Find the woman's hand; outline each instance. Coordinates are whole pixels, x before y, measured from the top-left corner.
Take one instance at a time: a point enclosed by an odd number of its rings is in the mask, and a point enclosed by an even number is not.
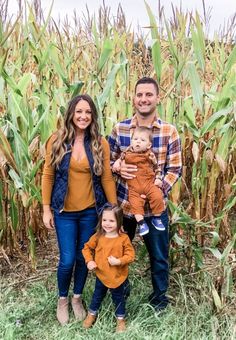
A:
[[[122,178],[127,180],[128,179],[132,179],[136,177],[135,173],[137,170],[137,166],[135,165],[125,163],[125,161],[121,161],[120,172],[120,174]]]
[[[54,219],[52,212],[50,208],[50,206],[44,206],[43,211],[43,222],[46,228],[50,230],[53,230],[55,228]]]
[[[88,270],[92,271],[93,270],[96,268],[97,268],[96,262],[94,261],[89,261],[87,264],[87,266]]]
[[[120,259],[117,258],[113,256],[109,256],[108,259],[109,264],[112,266],[117,266],[121,264],[121,263]]]

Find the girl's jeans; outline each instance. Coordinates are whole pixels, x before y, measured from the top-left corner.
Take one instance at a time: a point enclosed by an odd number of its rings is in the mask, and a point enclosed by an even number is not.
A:
[[[60,257],[57,274],[59,293],[59,297],[67,297],[71,280],[73,270],[74,268],[74,294],[81,294],[87,277],[87,269],[82,252],[84,245],[94,233],[98,220],[96,210],[95,208],[88,208],[78,212],[69,212],[55,213],[54,215],[55,223],[60,255]]]
[[[116,309],[115,312],[116,317],[125,317],[125,291],[127,283],[127,280],[122,283],[121,285],[116,288],[110,288],[110,289],[103,284],[98,278],[96,278],[95,289],[93,294],[92,301],[89,308],[89,312],[94,315],[96,315],[103,300],[106,294],[108,289],[110,290],[112,297],[112,299]]]

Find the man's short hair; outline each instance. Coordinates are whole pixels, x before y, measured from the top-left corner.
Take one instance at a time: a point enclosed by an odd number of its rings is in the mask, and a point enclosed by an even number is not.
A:
[[[136,92],[137,86],[141,84],[153,84],[156,90],[158,96],[159,92],[159,88],[158,84],[155,79],[154,79],[150,77],[144,77],[140,79],[136,82],[135,89],[135,94]]]

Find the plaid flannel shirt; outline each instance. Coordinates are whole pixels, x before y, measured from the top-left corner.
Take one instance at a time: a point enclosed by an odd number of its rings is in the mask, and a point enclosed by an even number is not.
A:
[[[161,120],[160,118],[156,117],[152,124],[153,139],[152,144],[152,150],[157,158],[158,164],[161,170],[163,178],[163,186],[162,188],[165,198],[174,184],[181,175],[182,164],[181,157],[181,145],[178,133],[174,126]],[[111,166],[117,160],[130,144],[132,133],[138,124],[136,114],[130,119],[125,120],[117,124],[113,129],[111,134],[108,139],[111,151]],[[117,175],[117,190],[118,202],[123,209],[124,215],[132,217],[133,216],[130,212],[130,206],[128,200],[128,186],[125,180],[121,178],[121,176]],[[145,204],[145,216],[152,216],[149,204]]]

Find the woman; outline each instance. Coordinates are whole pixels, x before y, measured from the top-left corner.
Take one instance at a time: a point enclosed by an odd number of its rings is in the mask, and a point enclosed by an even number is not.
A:
[[[87,268],[82,253],[84,245],[94,233],[98,220],[98,215],[106,202],[117,203],[115,185],[110,168],[110,152],[108,143],[99,133],[97,110],[93,101],[88,95],[80,95],[75,97],[70,101],[65,115],[64,126],[50,137],[46,145],[46,152],[45,163],[43,171],[42,182],[43,222],[48,229],[56,229],[60,255],[57,275],[59,294],[57,309],[57,319],[63,325],[69,321],[68,304],[68,293],[74,268],[74,294],[71,301],[76,320],[83,320],[86,315],[81,298],[82,291],[87,277]]]

